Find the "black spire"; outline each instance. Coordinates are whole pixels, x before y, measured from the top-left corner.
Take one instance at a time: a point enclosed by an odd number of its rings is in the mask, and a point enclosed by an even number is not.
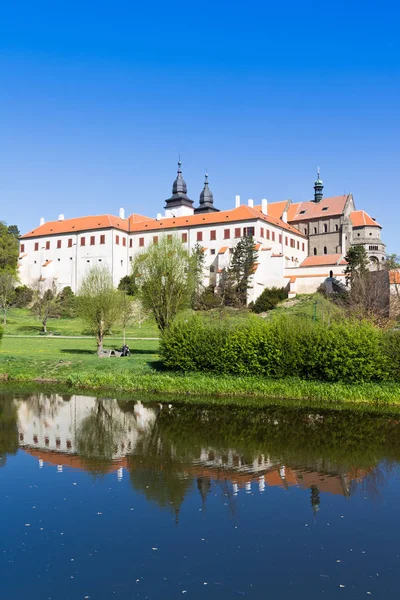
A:
[[[204,187],[200,195],[199,207],[195,208],[194,213],[216,212],[220,209],[215,208],[213,204],[214,203],[213,194],[209,188],[208,179],[208,175],[206,172],[205,178]]]
[[[181,193],[186,194],[187,192],[187,186],[185,181],[182,176],[182,172],[181,167],[182,163],[179,159],[178,164],[177,177],[174,182],[173,184],[172,193],[174,194]]]
[[[317,177],[317,179],[314,184],[314,202],[319,203],[323,198],[323,189],[324,187],[323,182],[320,178],[320,171],[318,166]]]
[[[172,196],[166,200],[166,204],[165,209],[171,209],[176,208],[182,206],[186,206],[192,208],[193,204],[193,200],[189,199],[187,195],[187,186],[185,181],[182,176],[181,163],[179,159],[178,164],[177,176],[173,183],[172,192]]]

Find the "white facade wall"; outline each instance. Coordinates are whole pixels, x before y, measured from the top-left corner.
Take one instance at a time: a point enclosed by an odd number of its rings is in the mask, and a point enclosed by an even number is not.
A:
[[[121,278],[131,273],[131,266],[134,256],[154,243],[155,238],[171,235],[184,236],[184,246],[191,252],[197,243],[205,248],[205,285],[209,284],[210,280],[218,280],[218,272],[229,264],[230,258],[229,248],[233,248],[245,231],[252,230],[256,244],[260,244],[258,266],[255,276],[257,283],[253,290],[254,300],[265,287],[284,285],[284,270],[288,267],[297,267],[308,255],[307,240],[303,237],[257,219],[253,220],[218,224],[207,224],[189,227],[169,228],[165,227],[166,223],[161,220],[159,230],[155,229],[152,221],[148,222],[149,230],[128,233],[113,228],[75,233],[59,234],[21,240],[21,248],[19,273],[22,284],[31,285],[40,278],[50,281],[55,277],[59,289],[69,285],[76,294],[87,271],[92,267],[100,264],[108,267],[112,274],[114,285],[117,286]],[[222,247],[229,247],[223,254],[219,253]],[[283,255],[281,261],[272,255]],[[100,243],[103,237],[105,243]],[[269,249],[261,251],[262,247]]]
[[[76,234],[72,233],[61,234],[36,238],[30,238],[22,240],[23,252],[21,251],[19,262],[19,274],[22,284],[32,285],[40,278],[48,280],[56,279],[58,290],[70,285],[75,294],[79,287],[81,282],[87,271],[96,264],[106,266],[112,274],[114,285],[118,285],[121,278],[130,272],[129,255],[129,243],[128,234],[112,229],[80,232]],[[120,244],[115,243],[118,235]],[[103,235],[105,243],[100,243]],[[124,238],[127,246],[122,246]],[[91,241],[94,236],[94,245]],[[57,244],[61,244],[60,249]]]
[[[304,294],[315,293],[332,271],[334,277],[344,284],[345,284],[345,277],[344,275],[345,265],[326,265],[322,266],[302,267],[295,269],[287,269],[285,274],[287,283],[292,277],[296,278],[295,282],[290,285],[290,291],[294,294]]]

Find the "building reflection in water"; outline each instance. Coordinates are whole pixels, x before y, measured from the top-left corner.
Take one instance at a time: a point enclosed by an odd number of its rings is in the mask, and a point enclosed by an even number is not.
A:
[[[252,415],[231,409],[209,410],[190,407],[173,407],[156,403],[148,404],[87,397],[38,394],[27,399],[13,400],[19,448],[37,459],[39,466],[54,465],[61,474],[65,467],[84,470],[96,476],[114,472],[119,482],[128,474],[132,486],[161,507],[170,507],[177,515],[189,489],[196,485],[204,508],[212,486],[219,486],[224,497],[229,499],[231,507],[239,494],[263,494],[268,487],[288,488],[295,486],[310,490],[311,509],[316,516],[322,502],[321,495],[330,493],[347,497],[361,485],[376,491],[384,482],[377,449],[373,447],[372,462],[359,438],[362,425],[353,420],[352,438],[358,438],[358,446],[337,443],[337,430],[342,432],[344,442],[349,439],[348,422],[343,421],[343,416],[325,418],[323,414],[309,415],[304,411],[291,412],[275,409],[266,410]],[[382,439],[382,428],[386,427],[386,442],[399,435],[399,425],[386,417],[377,427],[376,440]],[[374,437],[369,429],[370,446],[374,444]],[[383,459],[386,448],[379,448]]]

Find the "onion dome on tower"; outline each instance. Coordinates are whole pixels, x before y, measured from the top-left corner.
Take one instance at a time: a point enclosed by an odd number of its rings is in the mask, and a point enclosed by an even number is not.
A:
[[[196,213],[219,212],[219,209],[215,208],[213,204],[214,202],[213,194],[209,188],[208,179],[208,175],[206,172],[205,178],[204,187],[200,195],[200,199],[199,206],[194,209],[195,214]]]
[[[314,202],[319,203],[323,198],[323,189],[324,187],[323,182],[320,177],[320,172],[319,167],[317,173],[317,178],[314,184]]]
[[[171,197],[165,201],[166,203],[165,208],[168,213],[171,213],[166,216],[176,216],[193,214],[193,201],[187,195],[187,186],[185,181],[182,176],[181,162],[179,159],[178,166],[177,176],[173,184]]]

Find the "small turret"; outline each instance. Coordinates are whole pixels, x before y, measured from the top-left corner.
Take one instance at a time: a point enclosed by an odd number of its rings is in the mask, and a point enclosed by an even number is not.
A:
[[[172,192],[172,196],[166,200],[165,211],[165,216],[170,217],[187,216],[193,214],[193,201],[187,195],[187,186],[185,181],[182,176],[181,163],[179,159],[178,166],[177,177],[173,183]]]
[[[319,203],[323,198],[323,189],[324,187],[323,182],[320,177],[320,170],[318,166],[317,177],[317,178],[314,184],[314,202]]]
[[[198,213],[215,212],[220,210],[215,208],[213,204],[214,203],[213,194],[209,188],[208,179],[208,175],[206,172],[205,178],[204,187],[200,195],[199,207],[195,208],[194,212]]]

